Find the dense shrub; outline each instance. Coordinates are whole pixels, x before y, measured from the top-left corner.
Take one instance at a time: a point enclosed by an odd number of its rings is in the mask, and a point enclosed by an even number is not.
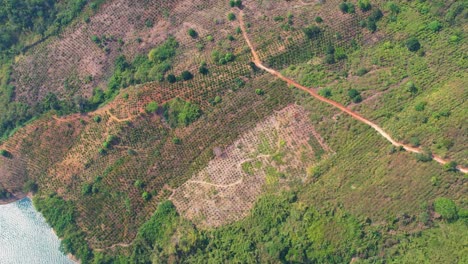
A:
[[[230,2],[229,2],[231,7],[239,7],[239,9],[242,5],[242,0],[230,0]]]
[[[176,98],[164,104],[163,107],[164,112],[163,114],[166,119],[171,126],[174,127],[182,126],[186,126],[198,119],[201,115],[201,111],[198,106],[189,102],[184,101],[180,98]]]
[[[148,113],[155,113],[157,111],[158,107],[158,106],[157,102],[153,101],[149,103],[148,103],[145,108],[145,111]]]
[[[310,25],[312,26],[305,27],[303,30],[303,31],[307,37],[307,38],[312,39],[318,37],[321,32],[321,30],[318,26],[314,25]]]
[[[421,45],[418,40],[418,39],[414,37],[410,37],[406,42],[406,46],[409,51],[414,52],[418,51],[421,47]]]
[[[339,4],[339,9],[344,13],[354,13],[355,11],[355,9],[354,4],[353,4],[349,2],[343,2]]]
[[[167,79],[168,82],[171,83],[175,83],[177,80],[176,76],[173,74],[168,74]]]
[[[198,33],[193,29],[191,27],[188,31],[188,35],[193,38],[197,38],[198,37]]]
[[[227,15],[227,19],[230,21],[233,21],[237,18],[236,17],[234,13],[230,13]]]
[[[442,28],[442,24],[438,21],[437,20],[430,22],[428,25],[428,27],[431,31],[436,32],[440,31]]]
[[[184,80],[189,80],[193,78],[192,72],[191,74],[189,71],[183,71],[181,74],[181,78]]]
[[[449,221],[456,220],[458,216],[457,213],[457,208],[454,202],[451,200],[447,198],[440,197],[440,198],[435,199],[434,204],[434,210],[439,214],[445,219]]]
[[[371,9],[371,5],[369,0],[358,0],[358,5],[361,10],[365,12],[365,11],[369,11]]]

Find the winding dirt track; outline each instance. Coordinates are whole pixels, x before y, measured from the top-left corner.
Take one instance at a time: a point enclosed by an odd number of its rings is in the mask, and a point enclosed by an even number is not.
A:
[[[386,139],[393,145],[397,147],[403,147],[407,151],[415,153],[423,153],[423,151],[419,148],[412,147],[408,145],[403,144],[396,141],[387,133],[380,127],[376,124],[357,113],[338,103],[322,96],[313,90],[306,87],[286,77],[279,72],[273,69],[267,67],[263,65],[255,49],[248,36],[244,21],[244,15],[242,10],[239,15],[239,21],[243,36],[249,47],[251,51],[253,57],[253,61],[257,67],[262,69],[284,81],[289,84],[294,86],[308,93],[319,100],[326,103],[331,105],[348,114],[355,119],[366,124],[370,126],[380,134]],[[433,154],[432,158],[437,162],[443,165],[449,162],[449,161]],[[458,165],[457,169],[464,173],[468,173],[468,169]]]

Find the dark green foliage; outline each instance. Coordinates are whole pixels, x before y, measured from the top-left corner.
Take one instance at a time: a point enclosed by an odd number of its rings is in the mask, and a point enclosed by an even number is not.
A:
[[[3,149],[1,150],[0,151],[0,155],[3,157],[7,158],[11,158],[12,156],[10,152],[4,149]]]
[[[339,4],[339,9],[344,13],[355,13],[355,8],[354,4],[353,4],[349,2],[343,2]]]
[[[80,259],[82,263],[88,263],[92,257],[92,254],[85,239],[85,234],[79,230],[80,230],[76,224],[75,220],[77,211],[72,202],[63,200],[63,199],[55,194],[52,194],[44,197],[40,196],[35,196],[33,200],[34,204],[38,211],[42,213],[47,220],[47,221],[54,229],[59,237],[62,238],[61,249],[66,253],[71,253]]]
[[[321,34],[321,29],[319,27],[315,25],[311,25],[303,29],[303,31],[305,34],[309,39],[313,39],[319,36],[320,32]]]
[[[181,74],[181,78],[186,81],[189,80],[191,80],[193,78],[193,74],[188,71],[183,71]]]
[[[79,13],[86,3],[86,0],[72,0],[64,1],[42,0],[24,0],[20,1],[0,0],[0,51],[6,50],[17,44],[22,34],[32,32],[44,37],[55,35],[63,28],[69,24]]]
[[[1,186],[0,187],[0,199],[9,199],[11,196],[11,194],[5,189]]]
[[[33,180],[28,180],[23,186],[23,192],[26,193],[32,192],[30,193],[36,193],[38,191],[38,187],[37,183]]]
[[[206,63],[202,63],[199,68],[199,73],[201,74],[206,75],[210,72],[209,71],[207,67]]]
[[[188,31],[188,35],[193,38],[197,38],[198,37],[198,33],[193,29],[191,27]]]
[[[362,98],[359,92],[355,89],[351,89],[348,91],[348,95],[354,103],[358,103],[362,101]]]
[[[330,98],[332,96],[332,92],[330,88],[324,88],[320,90],[319,91],[319,95],[324,96],[322,97]]]
[[[168,82],[171,83],[175,83],[177,80],[176,76],[173,74],[168,74],[167,79]]]
[[[335,61],[335,57],[334,54],[327,54],[325,57],[325,63],[329,64],[333,64],[337,61]]]
[[[406,47],[407,47],[409,51],[415,52],[419,50],[421,47],[421,46],[417,38],[414,37],[410,37],[406,42]]]
[[[173,127],[183,126],[187,126],[196,120],[201,116],[201,112],[200,108],[196,105],[189,102],[184,101],[180,98],[176,98],[168,102],[163,105],[164,115],[169,124]]]
[[[439,213],[443,218],[449,221],[456,220],[458,216],[457,212],[457,208],[454,202],[451,200],[447,198],[440,197],[434,200],[434,208],[435,212]]]
[[[145,22],[145,26],[149,28],[152,28],[154,25],[153,21],[151,19],[147,19]]]
[[[102,118],[98,115],[97,115],[95,116],[94,116],[93,120],[97,123],[101,122]]]
[[[320,23],[324,22],[323,21],[323,19],[319,16],[318,15],[315,19],[315,22]]]
[[[416,94],[418,91],[418,90],[414,83],[410,81],[410,83],[409,81],[406,85],[406,90],[412,94]]]
[[[236,7],[240,8],[242,5],[242,0],[230,0],[230,2],[229,2],[231,7]]]
[[[92,193],[92,184],[86,183],[82,186],[81,193],[81,194],[85,196],[86,195],[88,195]]]
[[[132,248],[131,263],[150,263],[151,255],[163,261],[176,258],[178,263],[270,263],[278,261],[285,263],[349,263],[358,251],[373,252],[371,235],[364,232],[361,224],[354,218],[340,209],[332,211],[320,211],[308,206],[301,206],[294,193],[282,193],[278,195],[267,195],[259,199],[252,211],[250,216],[236,223],[212,230],[198,230],[189,223],[180,218],[171,202],[167,201],[160,204],[151,219],[142,226],[139,231]],[[176,234],[185,234],[178,237],[177,241],[171,238]]]
[[[230,21],[233,21],[237,18],[236,17],[234,13],[230,13],[227,15],[227,19]]]
[[[361,10],[365,12],[370,10],[371,9],[371,5],[369,0],[358,0],[358,5]]]

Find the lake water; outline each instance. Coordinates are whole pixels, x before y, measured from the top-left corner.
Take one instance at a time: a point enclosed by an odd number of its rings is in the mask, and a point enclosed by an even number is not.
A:
[[[51,228],[45,221],[42,215],[35,210],[30,199],[26,198],[7,205],[0,205],[0,264],[72,264],[74,262],[67,258],[59,249],[60,245],[60,241]]]

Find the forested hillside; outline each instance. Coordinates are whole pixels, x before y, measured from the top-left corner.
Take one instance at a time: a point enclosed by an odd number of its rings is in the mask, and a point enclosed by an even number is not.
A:
[[[467,4],[462,1],[285,0],[170,0],[18,1],[0,0],[0,202],[8,202],[33,192],[35,205],[62,239],[62,250],[77,257],[83,263],[467,263],[468,220],[466,195],[467,149],[467,44],[466,40]]]

